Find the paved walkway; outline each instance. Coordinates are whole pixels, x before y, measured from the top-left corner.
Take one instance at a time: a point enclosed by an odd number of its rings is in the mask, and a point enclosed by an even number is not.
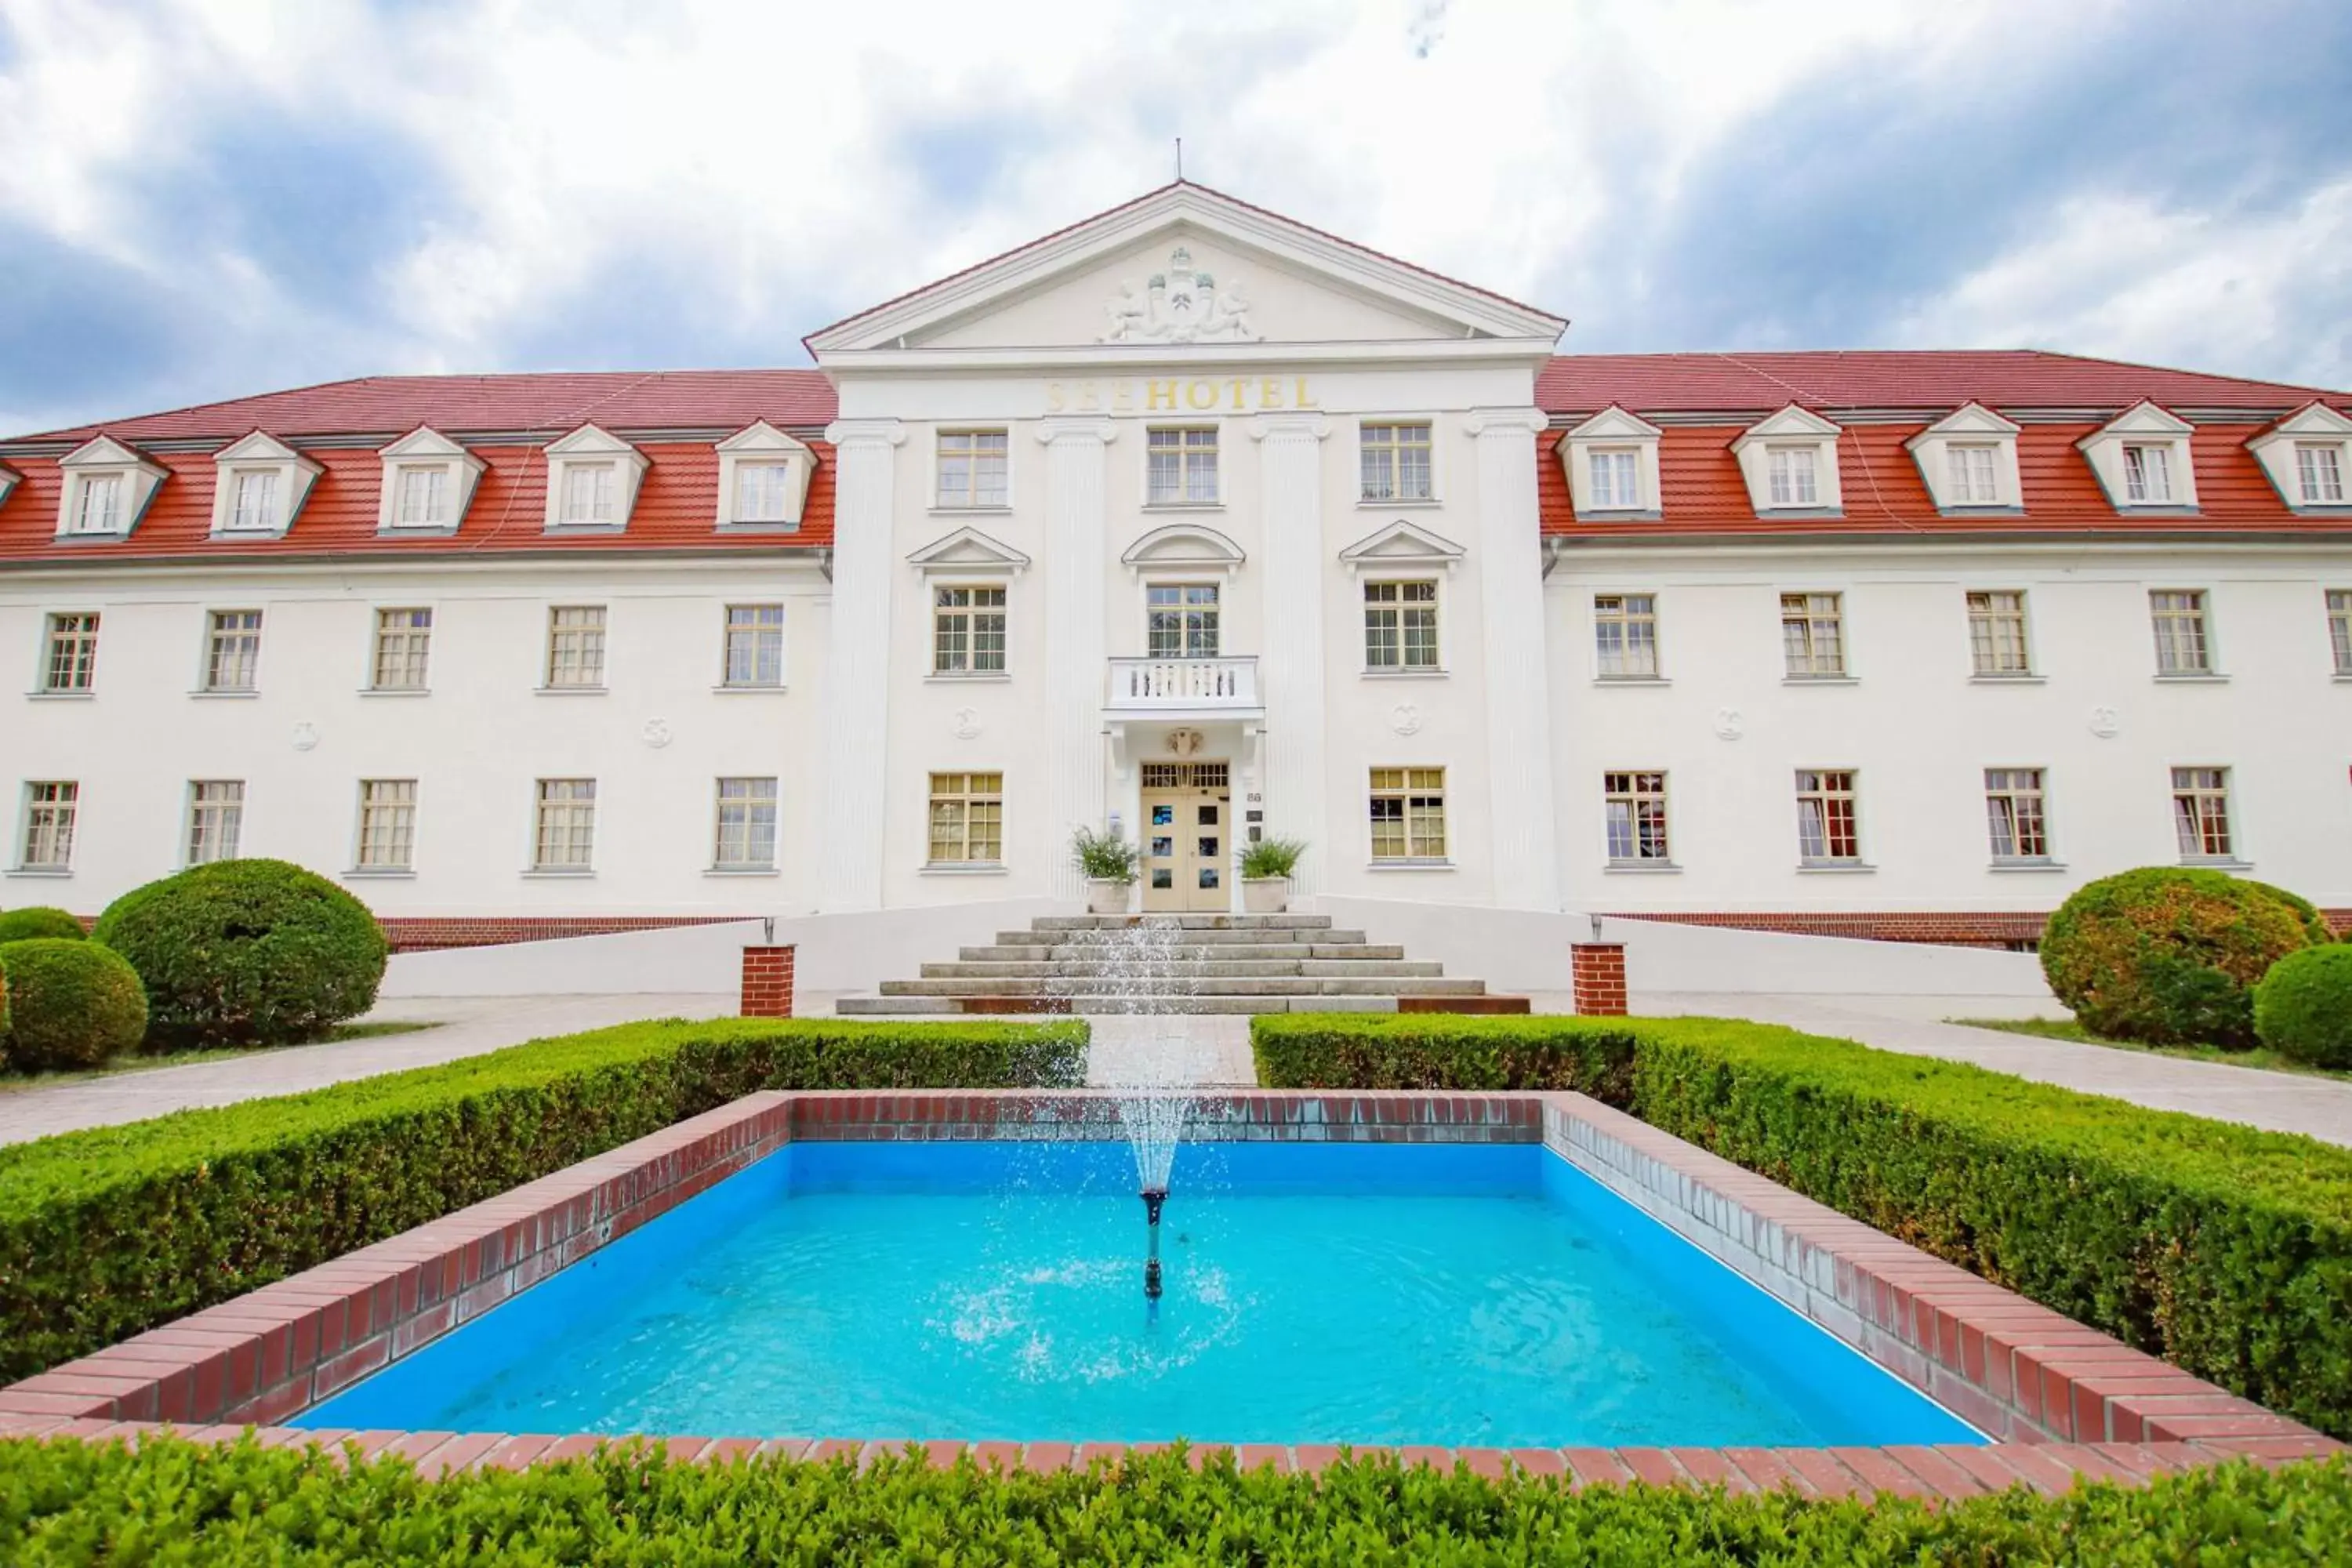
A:
[[[0,1144],[24,1142],[71,1130],[133,1121],[188,1109],[298,1092],[356,1079],[450,1061],[534,1039],[638,1019],[731,1015],[737,1006],[734,995],[685,994],[398,999],[380,1005],[368,1019],[438,1020],[441,1026],[412,1033],[289,1048],[246,1058],[128,1072],[50,1088],[0,1094]]]

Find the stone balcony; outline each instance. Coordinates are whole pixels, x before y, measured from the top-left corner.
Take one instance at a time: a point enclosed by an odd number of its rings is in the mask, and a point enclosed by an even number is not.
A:
[[[1106,716],[1114,720],[1158,719],[1175,721],[1262,718],[1265,712],[1255,655],[1203,658],[1169,658],[1114,657],[1107,660]]]

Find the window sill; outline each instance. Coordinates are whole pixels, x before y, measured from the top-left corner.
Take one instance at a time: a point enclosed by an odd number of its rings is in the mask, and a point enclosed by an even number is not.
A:
[[[721,682],[709,689],[716,695],[781,695],[787,692],[788,687],[782,682],[766,684]]]
[[[947,684],[997,683],[1009,682],[1012,677],[1009,671],[940,671],[935,670],[925,675],[925,681]]]
[[[9,878],[26,879],[66,879],[72,875],[70,868],[59,867],[20,866],[9,868],[0,874]]]
[[[430,695],[430,688],[396,688],[365,687],[359,689],[357,694],[364,698],[388,698],[394,699],[425,698]]]
[[[2253,869],[2253,862],[2231,857],[2216,858],[2184,858],[2179,862],[2183,868],[2212,869],[2234,872]]]
[[[271,542],[284,539],[289,530],[286,525],[268,528],[228,528],[211,530],[206,536],[209,542],[232,542],[250,541],[258,542]]]
[[[413,868],[354,868],[346,869],[341,876],[342,879],[414,879],[417,874]]]
[[[457,525],[450,522],[420,522],[416,523],[395,523],[379,527],[375,531],[377,538],[446,538],[454,536],[457,531]]]
[[[1801,875],[1843,875],[1873,874],[1878,868],[1874,865],[1857,861],[1848,862],[1801,862],[1796,870]]]
[[[1449,858],[1405,858],[1402,859],[1377,859],[1368,862],[1366,869],[1372,872],[1453,871],[1459,868]]]
[[[929,876],[988,876],[1007,874],[1008,868],[1003,862],[927,862],[919,868],[919,874]]]
[[[2180,672],[2177,673],[2158,673],[2153,678],[2158,684],[2174,685],[2209,685],[2226,684],[2230,679],[2226,674],[2215,672]]]
[[[1380,680],[1447,679],[1451,673],[1444,668],[1367,668],[1362,671],[1363,679]]]
[[[1360,499],[1356,504],[1360,510],[1381,510],[1399,508],[1411,509],[1433,509],[1442,507],[1444,503],[1441,498],[1432,497],[1382,500],[1368,498]]]
[[[803,525],[800,521],[787,519],[730,519],[717,522],[714,531],[722,535],[751,534],[792,534],[801,532]]]
[[[1848,687],[1859,685],[1859,678],[1849,675],[1789,675],[1783,677],[1782,685],[1789,687]]]
[[[2004,859],[1997,858],[1990,863],[1989,869],[1995,873],[2018,873],[2063,872],[2067,868],[2064,863],[2045,858],[2022,858]]]
[[[2352,670],[2339,670],[2335,673],[2333,679],[2336,683],[2344,684],[2352,683]]]
[[[1223,510],[1226,503],[1220,500],[1213,501],[1146,501],[1141,510],[1147,512],[1193,512]]]
[[[937,516],[1009,516],[1015,510],[1010,504],[997,505],[976,505],[963,506],[942,504],[934,504],[928,509],[929,514]]]
[[[25,693],[28,700],[38,701],[84,701],[94,700],[95,691],[86,690],[37,690]],[[2337,679],[2351,679],[2344,676]]]
[[[541,685],[533,689],[535,695],[557,697],[602,696],[609,694],[609,689],[604,685],[587,686],[558,686]]]
[[[1670,859],[1644,861],[1608,861],[1602,867],[1603,873],[1612,875],[1625,874],[1642,875],[1679,874],[1684,868]]]
[[[593,868],[529,868],[518,874],[527,879],[578,880],[593,879],[595,874]]]
[[[542,533],[546,536],[580,535],[604,536],[624,534],[626,527],[625,521],[559,521],[542,525]]]
[[[703,876],[710,878],[772,878],[780,876],[780,869],[773,866],[759,867],[712,867],[705,869]]]
[[[195,689],[187,694],[193,699],[209,700],[243,700],[257,699],[260,695],[257,689]]]
[[[1988,686],[2016,686],[2046,684],[2046,678],[2032,672],[2008,673],[1973,673],[1969,678],[1970,684]]]
[[[1591,684],[1597,688],[1661,688],[1672,685],[1671,679],[1659,676],[1614,676],[1604,675],[1594,677]]]

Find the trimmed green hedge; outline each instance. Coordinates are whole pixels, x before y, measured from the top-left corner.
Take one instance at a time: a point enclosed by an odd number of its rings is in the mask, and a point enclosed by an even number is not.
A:
[[[135,972],[118,954],[96,943],[78,938],[34,938],[0,944],[0,981],[8,991],[5,1057],[7,1065],[21,1071],[87,1068],[139,1047],[147,1025],[146,999]]]
[[[0,1382],[16,1379],[412,1227],[757,1090],[1073,1086],[1083,1079],[1085,1025],[730,1020],[635,1024],[531,1043],[438,1067],[391,1074],[313,1091],[0,1147]]]
[[[1260,1081],[1270,1088],[1578,1089],[2237,1393],[2339,1436],[2352,1436],[2352,1150],[2053,1088],[1960,1064],[1891,1053],[1771,1026],[1715,1019],[1467,1018],[1441,1016],[1290,1015],[1252,1020]]]
[[[2312,903],[2284,889],[2209,868],[2142,868],[2094,881],[2074,892],[2049,919],[2041,945],[2041,965],[2053,991],[2092,1032],[2113,1039],[2246,1049],[2255,1045],[2252,989],[2273,963],[2296,950],[2329,941],[2326,925]]]
[[[16,941],[47,938],[65,940],[84,940],[87,934],[78,919],[64,910],[52,907],[33,906],[0,912],[0,944]]]
[[[2254,1020],[2257,1037],[2266,1046],[2297,1061],[2326,1068],[2352,1068],[2352,946],[2335,942],[2290,954],[2274,964],[2254,991]]]
[[[495,1470],[424,1481],[404,1459],[351,1462],[336,1452],[262,1450],[248,1440],[219,1450],[181,1440],[106,1445],[0,1440],[0,1559],[27,1568],[103,1563],[694,1565],[771,1564],[1305,1564],[1372,1568],[1456,1568],[1461,1565],[1837,1564],[2235,1565],[2336,1561],[2352,1531],[2352,1467],[2341,1459],[2266,1470],[2242,1462],[2198,1469],[2136,1489],[2095,1483],[2051,1499],[2021,1489],[1954,1504],[1807,1500],[1790,1489],[1758,1497],[1637,1485],[1573,1491],[1558,1478],[1487,1481],[1462,1470],[1403,1469],[1382,1457],[1342,1460],[1314,1478],[1236,1469],[1228,1456],[1170,1452],[1087,1471],[982,1473],[968,1459],[935,1471],[916,1453],[882,1458],[860,1474],[845,1459],[822,1465],[755,1459],[703,1467],[635,1446],[520,1473]]]

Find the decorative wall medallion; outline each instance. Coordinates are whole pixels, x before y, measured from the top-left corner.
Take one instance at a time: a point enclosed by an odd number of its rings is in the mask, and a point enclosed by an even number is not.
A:
[[[1742,738],[1745,732],[1744,716],[1736,709],[1717,709],[1713,721],[1713,731],[1720,739],[1726,741],[1737,741]]]
[[[977,737],[982,731],[982,726],[977,708],[967,706],[957,709],[953,716],[952,733],[957,739],[969,740]]]
[[[1202,743],[1203,738],[1200,731],[1185,728],[1171,730],[1166,739],[1166,746],[1169,753],[1181,758],[1188,758],[1195,754]]]
[[[1125,284],[1107,308],[1110,324],[1099,342],[1258,342],[1263,337],[1249,321],[1250,305],[1238,288],[1229,283],[1221,290],[1211,274],[1194,269],[1187,248],[1179,245],[1171,254],[1167,272],[1150,274],[1139,291],[1134,283]]]
[[[646,721],[641,729],[641,738],[646,745],[657,749],[667,747],[674,738],[671,725],[666,719],[653,718]]]
[[[1423,726],[1423,718],[1416,704],[1410,702],[1399,702],[1391,709],[1389,715],[1390,728],[1400,736],[1410,736],[1418,732]]]
[[[320,737],[315,725],[308,721],[299,721],[293,726],[291,742],[295,750],[305,752],[314,749],[319,743]]]
[[[2091,709],[2086,726],[2094,735],[2103,739],[2112,739],[2120,732],[2121,725],[2119,710],[2114,707],[2102,705]]]

